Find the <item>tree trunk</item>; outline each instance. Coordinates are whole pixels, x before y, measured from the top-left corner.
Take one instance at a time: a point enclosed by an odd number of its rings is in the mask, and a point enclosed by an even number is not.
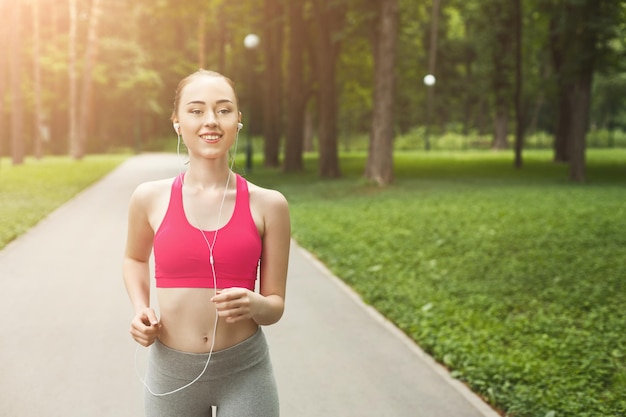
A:
[[[299,1],[288,1],[288,8],[290,33],[289,40],[288,84],[287,107],[286,134],[284,171],[291,172],[303,170],[304,124],[306,100],[304,74],[303,50],[305,49],[304,40],[306,36],[303,14],[303,4]]]
[[[590,71],[582,75],[569,94],[570,104],[572,112],[571,129],[570,179],[576,182],[585,182],[585,166],[586,136],[588,127],[591,99],[591,89],[593,73]]]
[[[503,150],[508,148],[508,142],[507,138],[508,134],[508,120],[509,106],[507,100],[497,100],[496,104],[494,122],[494,139],[492,145],[492,149],[497,150]]]
[[[41,77],[40,54],[40,34],[39,11],[39,1],[34,1],[32,6],[33,32],[33,54],[34,110],[34,153],[36,158],[39,159],[43,157],[43,133],[46,128],[46,122],[41,102]]]
[[[596,0],[587,0],[578,11],[576,22],[577,45],[580,52],[578,71],[572,83],[573,87],[569,92],[568,98],[570,103],[571,117],[570,138],[571,142],[570,167],[570,180],[581,183],[585,181],[586,173],[586,163],[585,159],[586,147],[586,136],[588,131],[591,106],[592,85],[597,53],[598,27],[588,23],[588,16],[601,16],[601,8]]]
[[[265,18],[264,43],[266,60],[265,65],[265,90],[263,95],[264,103],[264,166],[269,167],[278,167],[280,163],[279,158],[280,140],[282,132],[282,122],[281,117],[282,113],[282,69],[283,9],[280,4],[279,0],[265,0],[264,6]]]
[[[314,120],[314,116],[312,111],[305,106],[304,118],[303,149],[304,152],[315,152],[315,128],[316,124]]]
[[[374,105],[371,132],[370,150],[365,171],[365,177],[381,186],[387,185],[393,182],[394,177],[393,166],[394,115],[395,88],[395,65],[397,45],[398,21],[398,5],[397,0],[379,0],[380,13],[376,27],[375,43],[373,47],[374,57],[374,84],[373,101]]]
[[[492,39],[493,48],[491,52],[492,65],[492,93],[494,100],[494,135],[492,148],[496,150],[508,149],[508,124],[510,109],[510,104],[513,100],[513,91],[512,81],[514,74],[514,54],[512,54],[515,40],[511,30],[514,25],[514,11],[510,3],[494,0],[484,4],[485,11],[493,23],[489,35]]]
[[[318,134],[319,138],[319,176],[327,178],[336,178],[341,176],[338,155],[337,118],[338,105],[337,102],[337,89],[335,83],[335,62],[331,62],[331,60],[321,59],[319,64],[327,68],[319,72],[320,87],[318,104],[319,120]]]
[[[565,163],[570,161],[570,139],[571,115],[570,102],[568,96],[568,91],[573,87],[569,85],[559,85],[558,102],[558,110],[553,149],[554,149],[554,154],[553,161],[559,163]]]
[[[52,105],[49,109],[49,113],[47,119],[47,123],[49,128],[48,143],[47,147],[49,152],[55,154],[63,154],[68,152],[67,144],[65,140],[57,140],[62,136],[64,131],[67,132],[67,109]],[[61,32],[66,33],[67,28],[61,29],[60,21],[66,16],[66,11],[50,4],[44,14],[50,22],[51,36],[57,38]],[[49,77],[48,85],[50,89],[50,95],[59,97],[67,93],[67,79],[65,74],[54,74]]]
[[[85,155],[89,122],[92,111],[92,95],[93,73],[97,60],[98,44],[98,27],[100,11],[100,0],[92,0],[89,22],[87,40],[87,45],[85,53],[84,66],[82,81],[82,86],[80,104],[80,110],[78,122],[78,148],[73,156],[78,159],[82,158]]]
[[[313,7],[316,22],[318,43],[315,49],[316,53],[317,72],[319,84],[318,104],[319,114],[319,175],[326,178],[335,178],[341,176],[338,154],[337,125],[337,115],[339,110],[336,81],[336,67],[341,43],[333,37],[343,26],[346,11],[341,7],[330,4],[325,0],[314,0]]]
[[[516,40],[515,45],[516,64],[515,79],[515,103],[516,125],[514,148],[515,152],[514,164],[515,168],[521,168],[523,164],[522,154],[524,138],[524,120],[523,99],[522,52],[522,44],[523,40],[522,35],[523,14],[522,5],[522,0],[515,0],[515,36]]]
[[[81,153],[80,146],[78,142],[77,127],[77,85],[76,62],[77,14],[77,0],[69,0],[69,49],[68,53],[69,57],[68,67],[69,97],[68,111],[69,125],[69,130],[68,139],[70,156],[76,159],[80,158]]]
[[[469,136],[470,130],[473,125],[475,125],[475,118],[473,115],[476,107],[476,102],[473,94],[469,88],[465,88],[463,91],[463,127],[462,132],[464,136]],[[466,86],[474,85],[473,66],[475,59],[475,54],[472,46],[468,44],[463,48],[463,57],[464,79],[463,81]],[[472,36],[473,30],[473,25],[466,21],[464,23],[464,30],[468,39]]]
[[[566,3],[564,9],[555,10],[551,21],[552,39],[552,55],[555,69],[559,78],[559,111],[555,142],[555,161],[570,161],[570,179],[582,183],[585,179],[585,166],[586,136],[589,125],[589,116],[591,105],[591,91],[594,70],[598,52],[598,37],[601,30],[597,23],[608,17],[613,9],[607,8],[608,4],[594,0]]]
[[[558,163],[569,161],[569,153],[568,144],[570,121],[570,116],[569,101],[567,96],[570,86],[564,78],[563,71],[565,60],[565,36],[562,29],[558,30],[559,24],[556,20],[562,18],[564,12],[560,12],[557,16],[553,16],[550,21],[550,48],[553,66],[556,74],[559,76],[557,80],[558,90],[557,94],[558,100],[553,148],[554,152],[553,160]]]
[[[4,92],[0,95],[0,158],[2,157],[5,151],[5,138],[9,137],[6,131],[5,112],[5,107]],[[7,54],[0,54],[0,92],[3,92],[7,91],[6,75],[10,52]],[[11,28],[11,25],[0,25],[0,45],[11,45],[8,41],[7,30]],[[8,13],[5,2],[0,2],[0,16],[4,16]]]
[[[10,32],[11,36],[10,43],[10,71],[11,93],[12,98],[11,103],[11,146],[12,164],[17,165],[22,164],[24,160],[23,102],[22,84],[22,53],[21,24],[21,2],[17,2],[12,5],[11,28]]]

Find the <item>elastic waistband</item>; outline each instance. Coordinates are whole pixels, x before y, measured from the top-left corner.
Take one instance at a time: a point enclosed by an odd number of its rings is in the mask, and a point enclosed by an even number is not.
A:
[[[247,369],[261,362],[270,354],[265,336],[260,327],[254,335],[234,346],[212,353],[208,367],[199,381],[218,379]],[[164,345],[157,339],[150,349],[148,365],[153,370],[171,377],[189,381],[195,379],[205,367],[209,354],[199,354],[185,352],[170,348]]]

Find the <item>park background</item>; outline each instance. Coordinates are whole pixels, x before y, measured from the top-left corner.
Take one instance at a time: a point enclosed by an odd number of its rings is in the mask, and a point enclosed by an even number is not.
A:
[[[241,133],[237,169],[255,182],[281,190],[290,200],[295,240],[314,253],[363,297],[502,413],[511,416],[617,416],[626,415],[626,330],[624,278],[626,274],[626,139],[625,2],[600,0],[432,1],[373,0],[301,1],[175,1],[26,0],[0,3],[0,39],[5,46],[0,63],[0,227],[0,248],[71,196],[113,168],[133,151],[173,151],[176,142],[169,118],[175,86],[181,77],[201,67],[221,71],[236,81],[246,128]]]

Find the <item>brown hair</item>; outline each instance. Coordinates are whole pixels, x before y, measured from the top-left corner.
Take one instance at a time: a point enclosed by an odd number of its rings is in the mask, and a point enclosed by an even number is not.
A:
[[[201,76],[218,77],[223,78],[232,88],[235,95],[236,103],[238,107],[238,100],[234,82],[229,78],[215,71],[208,70],[204,69],[199,69],[199,70],[187,76],[180,81],[176,89],[174,101],[174,105],[173,110],[171,117],[172,121],[176,120],[177,116],[178,109],[180,102],[180,97],[182,93],[183,88],[188,84],[194,79]]]

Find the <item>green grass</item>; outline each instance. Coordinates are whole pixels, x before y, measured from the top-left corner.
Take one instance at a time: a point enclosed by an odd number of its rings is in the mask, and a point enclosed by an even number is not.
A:
[[[13,166],[8,158],[0,159],[0,249],[30,228],[55,209],[86,187],[106,174],[128,157],[128,155],[112,155],[108,156],[89,156],[77,162],[67,157],[46,157],[40,160],[28,158],[24,164]]]
[[[396,160],[397,184],[382,190],[360,179],[365,155],[352,154],[342,157],[343,179],[331,182],[315,178],[315,159],[307,160],[307,173],[292,176],[257,168],[250,180],[282,190],[290,202],[294,238],[323,261],[372,305],[493,405],[512,417],[626,416],[626,150],[593,150],[588,153],[588,182],[580,186],[567,181],[567,167],[552,164],[550,151],[525,152],[525,169],[513,170],[510,153],[475,152],[398,154]]]
[[[306,159],[306,172],[289,175],[260,167],[258,160],[249,178],[256,183],[281,190],[290,201],[294,239],[315,254],[362,296],[479,394],[511,417],[614,417],[626,415],[626,222],[626,150],[589,150],[586,185],[574,185],[567,180],[567,166],[552,164],[550,151],[525,152],[525,167],[521,170],[512,169],[511,154],[473,151],[397,153],[395,185],[383,189],[362,181],[365,153],[342,154],[343,179],[331,181],[317,179],[315,157]],[[0,248],[125,159],[125,155],[89,157],[80,162],[51,157],[14,167],[5,159],[0,162]]]

